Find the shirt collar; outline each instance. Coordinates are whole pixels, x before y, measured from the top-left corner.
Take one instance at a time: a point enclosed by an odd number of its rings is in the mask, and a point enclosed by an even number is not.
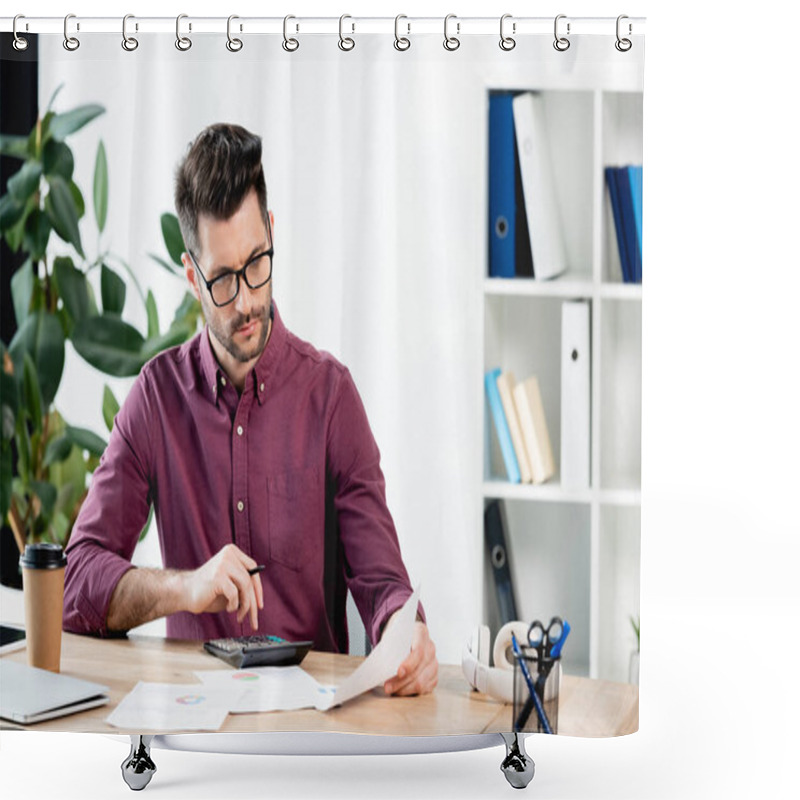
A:
[[[264,402],[270,376],[273,375],[287,337],[287,331],[282,321],[276,304],[273,298],[270,313],[272,323],[270,335],[264,350],[246,379],[244,391],[254,390],[260,405]],[[203,373],[213,401],[218,405],[219,386],[220,380],[224,373],[215,356],[210,343],[208,327],[207,323],[200,337],[200,360]]]

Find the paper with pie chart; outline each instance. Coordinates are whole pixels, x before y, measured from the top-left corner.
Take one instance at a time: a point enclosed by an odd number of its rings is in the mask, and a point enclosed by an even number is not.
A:
[[[218,730],[224,722],[231,704],[237,702],[239,691],[236,687],[223,689],[211,685],[152,683],[140,682],[123,699],[105,720],[114,727],[139,731],[156,730],[161,731],[183,731],[192,730],[203,731]]]

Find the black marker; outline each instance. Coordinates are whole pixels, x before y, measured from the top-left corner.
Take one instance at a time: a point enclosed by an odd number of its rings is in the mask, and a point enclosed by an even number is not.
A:
[[[248,574],[252,576],[265,570],[266,569],[266,565],[262,564],[248,570]]]

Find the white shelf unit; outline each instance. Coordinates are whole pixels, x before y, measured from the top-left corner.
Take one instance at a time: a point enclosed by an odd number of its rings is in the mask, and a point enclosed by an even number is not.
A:
[[[623,284],[610,204],[605,186],[604,167],[642,163],[642,92],[637,90],[613,91],[607,87],[573,91],[527,86],[496,86],[501,89],[542,91],[568,259],[568,272],[553,281],[488,278],[488,255],[480,281],[483,301],[483,373],[496,367],[513,371],[518,382],[537,374],[557,469],[560,462],[561,404],[561,305],[565,300],[586,299],[591,306],[591,486],[580,490],[561,488],[558,474],[541,486],[508,483],[480,377],[483,417],[481,501],[502,498],[519,614],[523,620],[547,620],[557,614],[568,619],[573,629],[564,652],[565,672],[627,682],[630,656],[636,644],[630,617],[639,617],[641,489],[642,285]],[[492,571],[484,556],[483,610],[494,634],[499,626]]]

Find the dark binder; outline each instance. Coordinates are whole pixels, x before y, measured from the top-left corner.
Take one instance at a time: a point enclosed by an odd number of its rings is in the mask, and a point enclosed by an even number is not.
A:
[[[516,215],[515,188],[515,159],[516,151],[512,105],[512,95],[508,93],[492,93],[489,97],[489,234],[490,245],[489,277],[513,278],[515,274]]]
[[[484,525],[485,539],[493,574],[497,596],[501,625],[518,619],[514,588],[510,570],[510,556],[506,541],[501,502],[493,499],[487,506],[484,513]]]

